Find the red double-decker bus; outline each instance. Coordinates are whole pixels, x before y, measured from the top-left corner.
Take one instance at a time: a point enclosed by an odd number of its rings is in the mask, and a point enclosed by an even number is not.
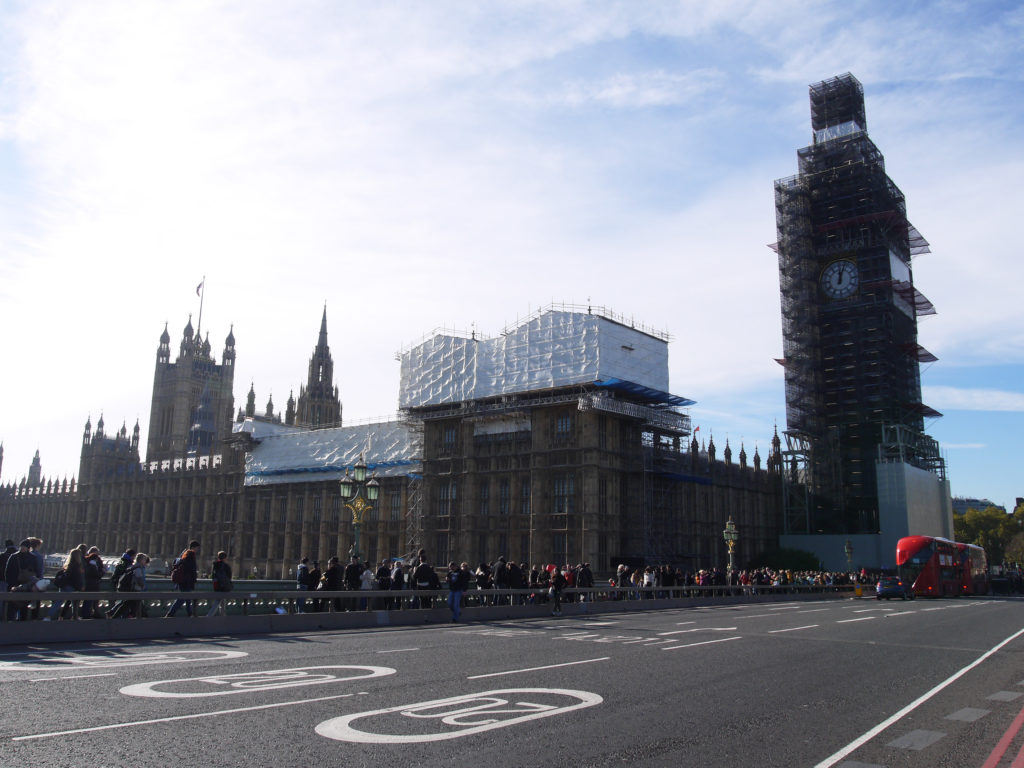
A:
[[[933,597],[986,594],[989,589],[987,558],[983,549],[975,545],[961,543],[938,537],[920,536],[909,536],[899,540],[897,544],[896,560],[899,574],[905,583],[911,584],[914,596]]]

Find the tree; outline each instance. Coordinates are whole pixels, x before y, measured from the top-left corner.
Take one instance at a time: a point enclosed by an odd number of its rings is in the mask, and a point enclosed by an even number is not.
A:
[[[969,508],[963,516],[954,516],[954,535],[957,541],[978,545],[985,550],[990,565],[1001,565],[1006,558],[1006,550],[1015,536],[1024,530],[1024,509],[1018,507],[1014,514],[1010,515],[995,507],[989,507],[983,510]]]

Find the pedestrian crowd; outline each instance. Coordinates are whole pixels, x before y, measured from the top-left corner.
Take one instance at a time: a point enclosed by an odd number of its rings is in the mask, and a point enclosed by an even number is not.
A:
[[[447,588],[447,604],[454,622],[459,620],[463,604],[494,605],[551,603],[553,615],[560,615],[563,591],[568,588],[588,589],[596,586],[590,563],[533,566],[501,556],[491,563],[481,562],[474,568],[467,563],[449,562],[443,581],[423,550],[410,563],[396,558],[382,560],[376,566],[353,555],[344,567],[335,555],[324,564],[303,556],[295,571],[295,589],[306,594],[295,597],[296,612],[383,610],[432,607],[437,590]],[[97,600],[77,600],[67,593],[100,591],[108,570],[97,547],[82,544],[72,549],[52,579],[45,579],[41,539],[29,536],[16,547],[10,539],[0,557],[0,614],[11,620],[40,620],[148,617],[147,605],[138,594],[145,591],[149,556],[128,547],[111,570],[108,588],[118,593],[107,611],[99,611]],[[803,586],[825,587],[873,583],[875,574],[784,570],[765,568],[728,571],[718,568],[689,571],[667,565],[633,568],[621,563],[607,583],[611,599],[651,599],[679,595],[681,588],[717,588],[729,593],[757,593],[758,589]],[[226,613],[226,594],[232,591],[232,568],[221,550],[207,567],[200,562],[201,544],[194,539],[171,564],[170,577],[174,589],[182,593],[163,614],[173,618],[183,607],[187,616],[198,616],[194,593],[201,573],[210,578],[213,590],[206,616]],[[2,601],[2,593],[58,591],[60,596],[39,596],[51,606],[42,611],[40,601]],[[317,596],[318,592],[375,592],[374,596]],[[591,592],[571,592],[573,602],[593,599]],[[383,596],[379,592],[396,593],[405,589],[422,594]]]

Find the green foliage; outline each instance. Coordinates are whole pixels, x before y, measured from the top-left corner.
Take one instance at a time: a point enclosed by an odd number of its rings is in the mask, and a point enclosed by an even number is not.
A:
[[[1024,507],[1018,507],[1012,516],[995,507],[989,507],[983,510],[969,508],[965,515],[954,515],[954,536],[957,541],[978,545],[985,549],[990,565],[999,565],[1007,559],[1008,551],[1015,538],[1024,531]]]
[[[820,569],[820,563],[816,555],[810,552],[793,548],[779,548],[766,551],[750,563],[751,568],[765,567],[777,570],[793,570],[797,571],[816,570]]]
[[[1011,563],[1024,564],[1024,530],[1014,535],[1007,545],[1005,551],[1005,560]]]

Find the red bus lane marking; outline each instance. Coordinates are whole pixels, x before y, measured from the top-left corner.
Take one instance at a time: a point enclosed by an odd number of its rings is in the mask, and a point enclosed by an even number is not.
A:
[[[1022,709],[997,744],[981,768],[996,768],[1010,744],[1024,723],[1024,709]],[[1024,748],[1023,746],[1014,761],[1011,768],[1020,768],[1024,763],[1021,762],[1024,755]]]

